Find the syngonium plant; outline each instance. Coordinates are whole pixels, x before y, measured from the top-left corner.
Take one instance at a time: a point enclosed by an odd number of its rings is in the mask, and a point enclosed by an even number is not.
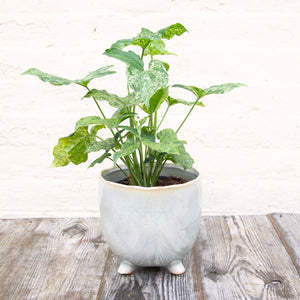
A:
[[[89,73],[86,77],[76,80],[71,80],[45,73],[35,68],[30,69],[23,73],[36,76],[42,80],[57,86],[74,83],[84,87],[87,91],[83,98],[93,99],[99,111],[99,115],[84,117],[76,123],[74,132],[66,137],[60,138],[53,151],[54,159],[52,166],[57,167],[67,165],[71,162],[76,165],[87,161],[89,153],[101,151],[101,155],[91,163],[89,168],[101,163],[106,159],[111,160],[124,174],[132,185],[151,187],[155,185],[166,162],[170,161],[187,170],[193,166],[194,161],[185,148],[186,141],[178,139],[178,133],[193,110],[197,106],[204,106],[200,99],[207,95],[216,94],[222,94],[233,89],[245,85],[240,83],[227,83],[204,88],[180,84],[168,85],[168,75],[169,65],[165,62],[156,58],[158,56],[174,54],[165,49],[165,40],[169,40],[175,36],[180,36],[188,30],[179,22],[155,32],[142,28],[140,33],[134,38],[117,40],[113,45],[102,54],[119,60],[126,64],[127,91],[128,95],[124,97],[119,96],[102,89],[90,89],[89,84],[93,79],[113,74],[112,65],[106,66]],[[191,107],[175,130],[170,128],[160,129],[170,108],[177,104]],[[188,101],[174,97],[170,92],[171,87],[186,89],[195,95],[196,101]],[[101,108],[101,101],[106,101],[116,111],[108,118]],[[112,136],[105,139],[101,137],[103,130],[109,130]],[[129,46],[137,46],[138,53],[123,50]],[[150,61],[146,69],[144,60],[146,56],[150,57]],[[120,167],[119,162],[120,160],[127,168]],[[158,114],[159,109],[163,109],[164,113]]]

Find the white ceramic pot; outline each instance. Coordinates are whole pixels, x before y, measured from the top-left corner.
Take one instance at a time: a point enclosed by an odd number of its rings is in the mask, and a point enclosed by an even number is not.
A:
[[[183,184],[159,187],[150,187],[128,186],[116,183],[124,178],[123,172],[116,168],[102,171],[100,178],[100,210],[103,235],[113,253],[122,260],[118,272],[122,274],[131,274],[137,266],[165,266],[172,274],[182,274],[185,270],[181,260],[190,251],[197,237],[200,224],[201,202],[201,190],[199,174],[195,169],[186,170],[174,165],[166,165],[160,175],[165,176],[171,175],[184,177],[188,182]]]

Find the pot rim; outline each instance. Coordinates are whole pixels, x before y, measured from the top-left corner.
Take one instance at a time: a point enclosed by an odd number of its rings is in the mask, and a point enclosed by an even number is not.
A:
[[[132,190],[132,189],[141,190],[148,190],[146,191],[153,190],[157,190],[178,189],[183,188],[187,186],[192,185],[196,183],[200,183],[201,179],[200,173],[194,168],[192,168],[185,170],[181,167],[179,165],[173,164],[165,164],[164,168],[167,167],[171,167],[183,170],[183,171],[190,172],[196,175],[197,177],[185,183],[166,186],[145,187],[141,186],[136,186],[120,184],[112,181],[109,181],[103,178],[103,174],[110,171],[115,170],[119,170],[120,172],[120,169],[116,167],[107,168],[101,171],[98,177],[100,181],[106,184],[108,184],[115,187],[123,187],[121,188]],[[123,167],[123,165],[120,166]]]

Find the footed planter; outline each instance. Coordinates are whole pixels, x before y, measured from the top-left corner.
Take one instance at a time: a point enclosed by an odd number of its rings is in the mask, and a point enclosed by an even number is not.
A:
[[[191,249],[197,237],[200,224],[201,202],[201,190],[199,174],[195,169],[184,170],[174,165],[166,165],[160,176],[174,175],[184,177],[188,182],[183,184],[159,187],[152,187],[128,186],[116,183],[125,178],[123,173],[117,168],[102,171],[100,178],[100,208],[101,220],[104,237],[112,251],[122,261],[118,270],[119,274],[131,274],[137,266],[165,266],[172,274],[181,274],[186,272],[181,260]]]

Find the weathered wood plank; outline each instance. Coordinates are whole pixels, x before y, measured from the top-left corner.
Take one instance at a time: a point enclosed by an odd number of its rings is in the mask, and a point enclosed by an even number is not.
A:
[[[295,266],[300,276],[300,218],[300,214],[273,214],[269,216],[287,251],[290,255]]]
[[[227,300],[234,299],[300,299],[300,278],[290,257],[281,242],[272,224],[267,216],[248,216],[232,217],[203,217],[203,225],[200,230],[199,249],[199,254],[201,262],[201,269],[204,276],[202,280],[203,293],[205,299]]]
[[[0,299],[96,299],[101,275],[103,271],[106,255],[108,248],[102,239],[99,219],[35,219],[31,220],[12,220],[2,221],[0,228]]]
[[[197,245],[188,255],[184,260],[184,264],[187,270],[185,274],[179,276],[170,274],[165,268],[138,268],[132,275],[119,275],[117,272],[119,261],[110,251],[99,290],[97,299],[101,300],[108,299],[122,300],[123,299],[137,300],[170,299],[174,300],[178,299],[183,300],[187,299],[191,300],[195,299],[203,299],[200,284],[200,266],[197,262],[198,257],[194,254],[198,252]]]

